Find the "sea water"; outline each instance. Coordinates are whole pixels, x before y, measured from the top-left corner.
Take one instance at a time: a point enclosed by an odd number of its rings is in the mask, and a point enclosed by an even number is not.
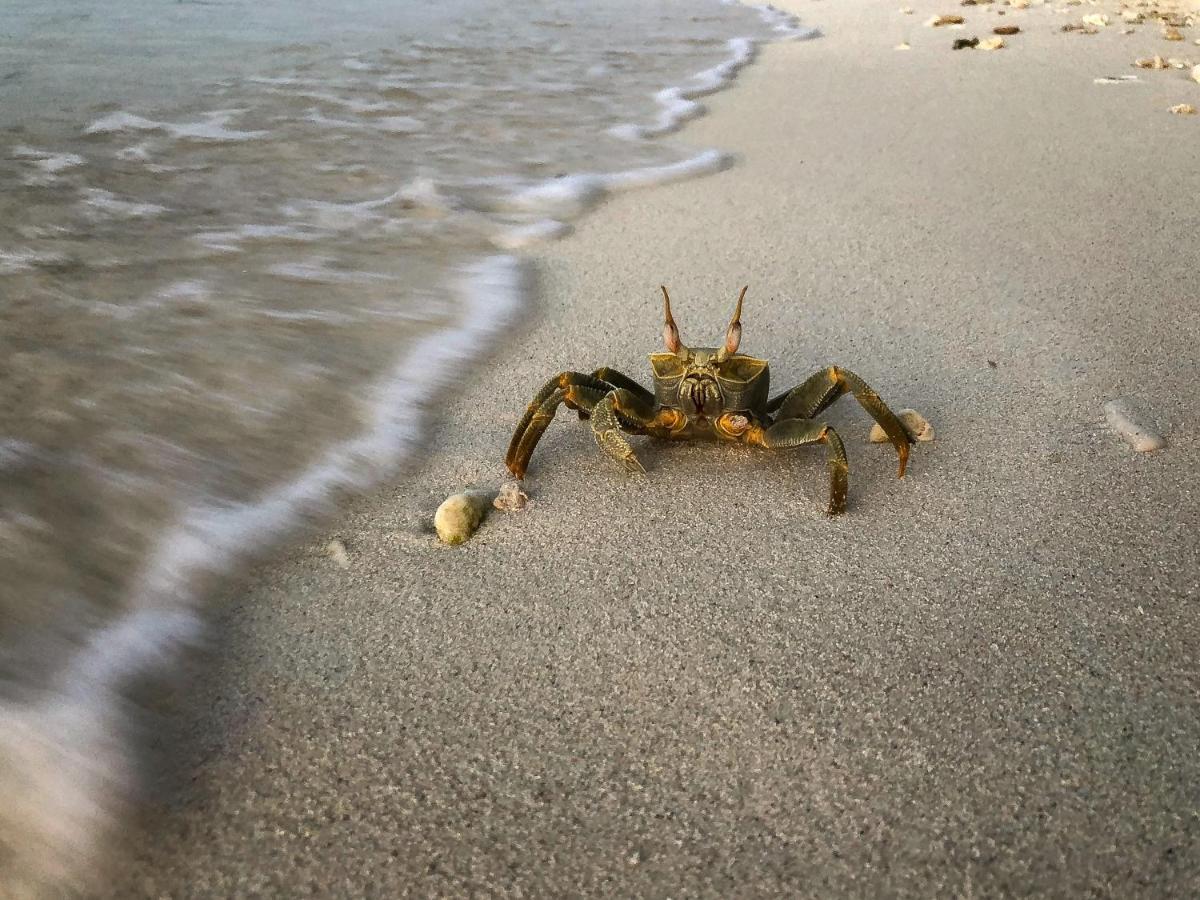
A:
[[[730,163],[718,149],[694,148],[669,135],[702,109],[696,99],[725,85],[761,41],[803,35],[796,23],[773,9],[705,0],[445,0],[441,2],[274,0],[10,0],[0,23],[0,702],[28,704],[139,671],[193,632],[198,603],[222,573],[336,497],[390,473],[420,440],[428,401],[456,367],[485,348],[523,303],[527,275],[521,249],[569,233],[571,222],[609,194],[713,171]]]

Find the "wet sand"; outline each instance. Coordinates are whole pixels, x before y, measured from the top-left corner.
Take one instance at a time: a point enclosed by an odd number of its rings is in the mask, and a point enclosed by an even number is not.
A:
[[[329,532],[255,575],[217,610],[211,662],[155,745],[173,759],[113,896],[1187,896],[1200,885],[1200,550],[1196,370],[1200,120],[1165,111],[1200,94],[1182,71],[1141,72],[1128,63],[1150,53],[1200,57],[1192,42],[1164,45],[1152,24],[1139,33],[1061,34],[1057,28],[1095,10],[1009,12],[921,4],[907,17],[884,4],[788,2],[822,38],[769,47],[684,138],[738,153],[740,165],[713,177],[612,200],[571,237],[534,255],[540,298],[524,325],[448,402],[426,458],[407,478],[356,505]],[[569,412],[551,426],[531,462],[526,512],[492,515],[470,543],[440,547],[427,528],[438,502],[468,484],[499,484],[509,433],[534,390],[555,371],[612,365],[646,382],[645,354],[659,347],[659,283],[669,285],[685,343],[716,342],[741,284],[748,284],[743,351],[770,358],[776,389],[832,362],[858,372],[894,406],[918,408],[937,428],[937,442],[915,446],[907,477],[897,481],[892,449],[865,441],[871,420],[848,398],[828,413],[850,451],[850,510],[835,520],[822,514],[828,482],[819,449],[778,455],[727,446],[637,443],[647,477],[620,473]],[[1116,399],[1167,440],[1165,449],[1140,455],[1106,421],[1105,404]],[[1026,30],[1000,52],[950,51],[951,40],[1014,22]],[[962,33],[921,26],[943,11],[969,17]],[[345,543],[346,568],[324,550],[332,538]],[[1131,73],[1141,81],[1097,86],[1093,78]]]

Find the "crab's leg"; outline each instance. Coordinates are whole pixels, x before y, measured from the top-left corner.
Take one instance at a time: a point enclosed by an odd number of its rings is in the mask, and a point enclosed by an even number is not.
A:
[[[845,511],[848,486],[848,463],[842,441],[835,431],[824,423],[808,419],[787,419],[779,421],[767,428],[755,428],[747,433],[747,442],[771,449],[786,449],[816,443],[826,443],[828,450],[828,466],[830,473],[830,495],[827,510],[828,515],[837,515]]]
[[[530,403],[515,430],[505,457],[506,466],[516,477],[523,478],[533,451],[561,403],[566,402],[573,406],[589,410],[612,389],[606,382],[584,373],[564,371],[545,383]]]
[[[649,404],[655,403],[655,395],[649,390],[633,379],[614,369],[603,367],[593,372],[593,377],[600,379],[615,388],[622,388],[631,392]]]
[[[656,409],[653,401],[624,388],[616,388],[605,395],[591,410],[592,430],[598,445],[606,454],[631,472],[645,472],[622,431],[625,422],[631,423],[643,430],[656,422]]]
[[[899,419],[872,388],[851,371],[835,366],[830,366],[812,376],[799,386],[770,400],[767,407],[769,413],[778,410],[777,421],[796,419],[810,419],[827,408],[845,393],[850,392],[883,429],[899,456],[898,478],[904,476],[912,439]]]

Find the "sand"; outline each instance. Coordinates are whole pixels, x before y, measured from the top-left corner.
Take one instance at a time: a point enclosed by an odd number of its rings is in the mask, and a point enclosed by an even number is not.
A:
[[[540,298],[526,321],[447,403],[425,460],[290,556],[258,571],[216,611],[211,661],[156,739],[169,766],[113,896],[809,896],[814,897],[1187,896],[1200,886],[1200,506],[1197,495],[1200,226],[1200,119],[1166,112],[1200,93],[1184,72],[1141,72],[1128,63],[1153,53],[1200,56],[1193,44],[1164,44],[1151,24],[1135,35],[1058,33],[1093,7],[1008,13],[920,2],[910,17],[883,3],[789,1],[821,38],[769,47],[682,137],[737,153],[739,165],[713,177],[615,198],[565,240],[534,252]],[[937,441],[915,446],[907,478],[897,481],[891,447],[866,443],[870,419],[847,398],[828,414],[851,454],[850,510],[835,520],[822,513],[828,483],[820,450],[780,454],[716,445],[638,445],[648,475],[628,477],[598,452],[586,427],[564,412],[533,455],[525,512],[493,514],[467,545],[440,547],[428,529],[438,502],[469,485],[499,484],[508,434],[536,387],[555,371],[612,365],[646,381],[645,354],[659,347],[659,283],[669,285],[685,343],[716,342],[741,284],[748,284],[743,350],[770,358],[777,388],[833,362],[859,373],[895,407],[917,408],[936,426]],[[1138,454],[1105,420],[1104,404],[1118,399],[1167,440],[1164,450]],[[1015,22],[1026,29],[999,52],[950,51],[951,40]],[[964,12],[962,32],[921,26],[933,13]],[[1141,81],[1097,86],[1093,78],[1137,72]],[[349,565],[325,552],[339,539]]]

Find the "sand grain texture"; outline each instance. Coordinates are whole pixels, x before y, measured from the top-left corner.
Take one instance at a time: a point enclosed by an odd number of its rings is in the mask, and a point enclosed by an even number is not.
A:
[[[1091,81],[1154,49],[1111,29],[1085,40],[1058,34],[1048,10],[1012,11],[1024,30],[1002,54],[957,54],[916,15],[898,35],[895,11],[864,2],[794,4],[823,38],[769,47],[682,137],[739,154],[739,166],[710,178],[618,198],[537,257],[541,295],[530,322],[449,407],[415,475],[361,503],[336,527],[354,543],[347,570],[305,551],[261,571],[219,611],[214,667],[161,741],[184,755],[114,895],[233,896],[1186,896],[1200,883],[1200,639],[1195,350],[1200,345],[1195,144],[1163,110],[1178,84],[1099,91]],[[776,387],[794,384],[831,361],[859,373],[895,408],[913,406],[937,424],[938,441],[914,446],[908,477],[898,482],[892,448],[865,443],[869,419],[847,399],[828,414],[851,452],[850,511],[836,520],[822,514],[828,480],[819,450],[776,456],[728,446],[635,444],[649,475],[629,478],[598,452],[588,429],[565,410],[538,446],[526,482],[538,501],[521,515],[492,515],[466,546],[447,553],[427,530],[434,507],[465,484],[499,482],[509,433],[536,388],[554,371],[612,365],[644,381],[660,327],[657,285],[667,283],[685,342],[715,342],[746,282],[743,349],[770,358]],[[1172,439],[1160,454],[1132,454],[1096,413],[1117,395],[1146,410]]]

